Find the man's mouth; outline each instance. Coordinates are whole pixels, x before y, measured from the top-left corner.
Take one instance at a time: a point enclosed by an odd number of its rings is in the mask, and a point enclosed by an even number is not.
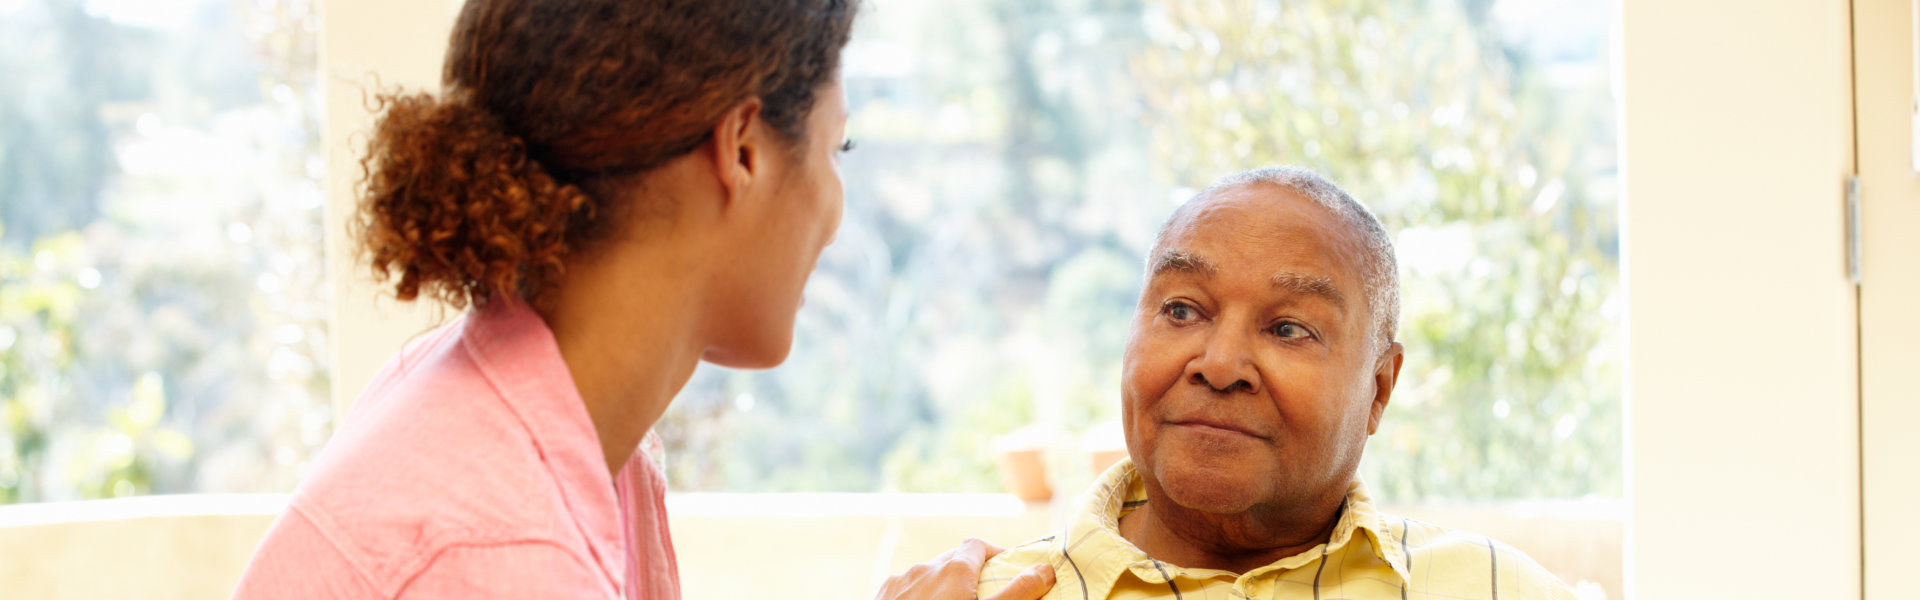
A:
[[[1268,437],[1260,435],[1245,427],[1224,421],[1203,418],[1174,421],[1169,421],[1171,425],[1187,427],[1202,431],[1208,431],[1237,434],[1269,441]]]

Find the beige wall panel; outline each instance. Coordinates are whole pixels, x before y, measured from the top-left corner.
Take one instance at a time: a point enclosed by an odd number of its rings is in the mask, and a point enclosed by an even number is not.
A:
[[[375,91],[403,86],[410,91],[437,91],[445,47],[459,3],[442,0],[327,0],[322,8],[324,26],[320,66],[325,78],[327,104],[324,137],[327,165],[325,226],[327,231],[328,279],[333,304],[331,326],[331,392],[336,414],[341,416],[385,361],[407,341],[440,321],[442,311],[393,300],[390,293],[359,262],[345,226],[356,205],[355,188],[361,177],[360,159],[373,121],[368,102]]]
[[[1859,478],[1855,294],[1845,275],[1842,185],[1852,161],[1849,13],[1847,0],[1727,3],[1721,0],[1624,0],[1621,53],[1625,200],[1623,245],[1628,306],[1629,495],[1633,510],[1628,555],[1629,597],[1644,600],[1675,598],[1859,598]]]
[[[283,495],[192,495],[188,496],[149,496],[103,500],[0,506],[0,587],[0,598],[62,600],[134,598],[152,600],[228,598],[258,542],[284,503]]]
[[[1920,181],[1911,166],[1914,56],[1912,0],[1856,0],[1854,9],[1859,165],[1862,189],[1863,281],[1861,288],[1863,484],[1865,520],[1865,587],[1868,600],[1887,600],[1913,597],[1911,565],[1920,564],[1920,547],[1911,542],[1920,538],[1920,388],[1914,378],[1920,359]]]

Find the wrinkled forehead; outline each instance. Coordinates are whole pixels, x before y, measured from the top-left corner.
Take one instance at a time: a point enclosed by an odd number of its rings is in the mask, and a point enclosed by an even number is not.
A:
[[[1332,209],[1287,188],[1268,183],[1256,182],[1215,191],[1193,199],[1176,211],[1163,228],[1148,259],[1149,275],[1158,270],[1154,267],[1169,256],[1196,256],[1216,264],[1235,255],[1261,256],[1290,264],[1244,265],[1259,268],[1290,267],[1296,270],[1311,267],[1312,275],[1359,284],[1363,241],[1361,233]]]

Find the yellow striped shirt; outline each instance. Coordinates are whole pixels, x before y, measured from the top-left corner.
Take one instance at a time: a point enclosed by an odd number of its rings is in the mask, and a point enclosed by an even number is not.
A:
[[[1563,582],[1517,550],[1486,537],[1379,513],[1358,478],[1350,485],[1344,510],[1329,541],[1311,550],[1241,574],[1220,570],[1183,568],[1148,557],[1118,533],[1118,519],[1147,501],[1144,486],[1129,460],[1123,460],[1100,477],[1062,532],[1014,547],[990,560],[981,573],[978,593],[981,598],[1001,591],[1012,577],[1033,564],[1050,563],[1056,571],[1057,584],[1045,598],[1055,600],[1174,598],[1178,599],[1453,600],[1573,600],[1574,594]]]

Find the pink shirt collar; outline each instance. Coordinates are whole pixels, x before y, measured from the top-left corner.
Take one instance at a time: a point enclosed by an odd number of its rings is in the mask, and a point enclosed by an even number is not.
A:
[[[560,491],[574,525],[589,542],[595,558],[611,578],[615,589],[627,589],[627,566],[621,563],[628,554],[619,504],[598,435],[552,333],[541,317],[522,301],[515,299],[492,301],[486,308],[468,313],[462,338],[481,374],[495,387],[526,427]],[[641,464],[641,468],[652,470],[647,460],[640,459],[628,462]]]

